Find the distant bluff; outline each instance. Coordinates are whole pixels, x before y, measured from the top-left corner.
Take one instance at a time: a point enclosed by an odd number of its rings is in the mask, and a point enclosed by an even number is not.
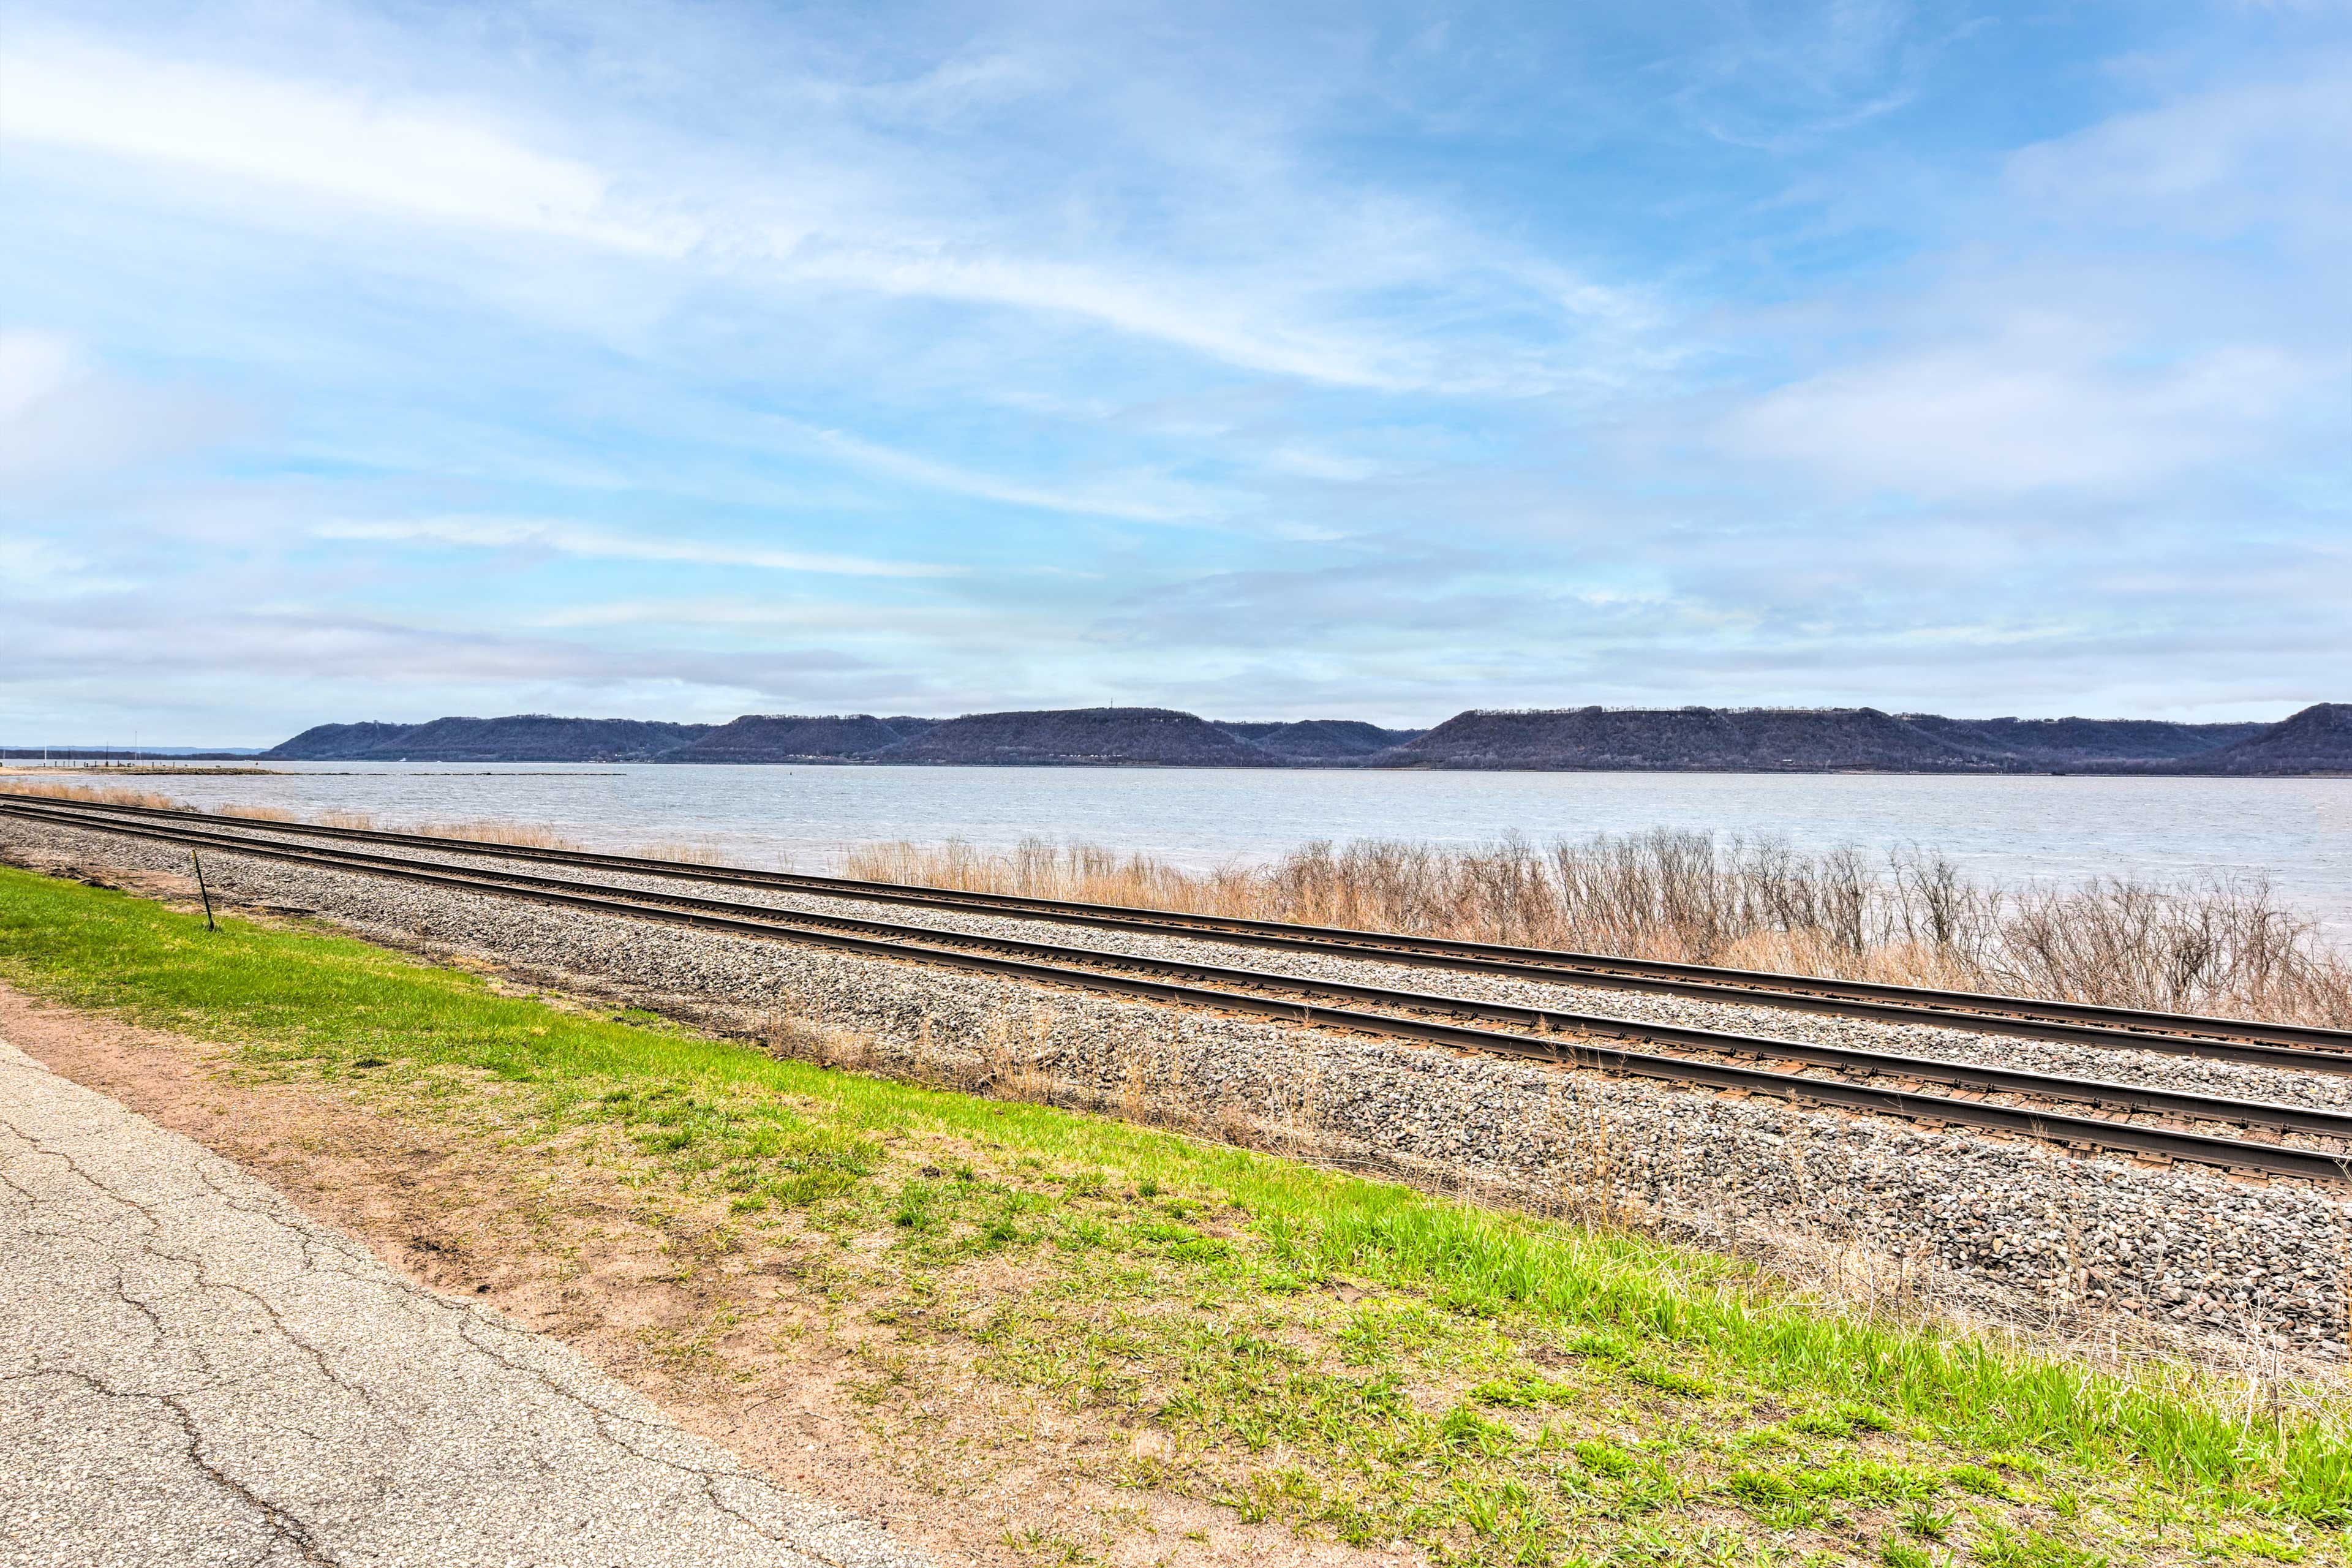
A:
[[[1312,720],[1265,724],[1223,724],[1219,727],[1249,740],[1264,749],[1287,758],[1336,760],[1370,758],[1416,738],[1424,731],[1382,729],[1361,721]]]
[[[261,754],[265,759],[437,762],[596,762],[652,760],[681,748],[708,732],[713,726],[644,721],[566,718],[543,714],[523,714],[497,718],[447,717],[412,726],[372,722],[317,726]]]
[[[1350,720],[1212,721],[1181,710],[1150,708],[1011,710],[943,720],[895,715],[746,715],[722,726],[520,714],[496,719],[446,718],[412,726],[377,721],[318,725],[260,755],[267,761],[813,763],[952,765],[1417,768],[1444,770],[1997,773],[2077,772],[2244,774],[2352,773],[2352,705],[2322,703],[2273,724],[2183,725],[2150,721],[1958,719],[1860,709],[1719,709],[1468,710],[1427,731],[1389,730]]]
[[[662,761],[687,763],[768,763],[805,760],[839,760],[871,755],[900,743],[917,731],[904,731],[869,714],[845,716],[747,715],[716,728],[678,750],[664,754]]]
[[[2221,749],[2187,759],[2167,770],[2230,774],[2267,774],[2352,773],[2352,704],[2321,702]]]
[[[1512,711],[1475,710],[1457,716],[1396,751],[1397,764],[1441,768],[1620,771],[1960,771],[1985,765],[1958,748],[1876,710],[1610,710],[1595,707],[1579,710]]]
[[[1107,708],[1062,710],[1028,710],[972,715],[949,721],[879,756],[891,763],[972,765],[1071,765],[1269,766],[1277,761],[1270,752],[1196,716],[1176,710],[1149,708]]]
[[[2186,724],[2150,721],[2100,721],[2077,718],[2027,720],[2010,717],[1984,720],[1954,720],[1928,714],[1903,714],[1899,719],[1961,750],[1998,757],[2033,766],[2060,767],[2123,760],[2155,762],[2189,757],[2253,736],[2270,727],[2259,722]]]
[[[366,758],[376,747],[391,743],[418,726],[376,721],[362,721],[348,723],[329,723],[312,727],[261,754],[267,757],[287,760],[350,760]]]

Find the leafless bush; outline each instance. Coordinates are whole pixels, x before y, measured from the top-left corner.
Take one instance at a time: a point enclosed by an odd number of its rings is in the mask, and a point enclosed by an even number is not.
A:
[[[2352,1026],[2352,963],[2257,877],[2149,881],[2106,878],[2072,888],[1993,886],[1969,878],[1946,856],[1913,846],[1877,861],[1853,847],[1804,855],[1780,841],[1663,829],[1537,845],[1515,837],[1465,850],[1394,840],[1309,843],[1265,866],[1190,872],[1149,856],[1034,838],[1002,855],[958,843],[935,848],[898,842],[863,847],[847,857],[846,873],[876,879],[1919,984],[2019,993],[2114,1005]]]
[[[2254,877],[2166,887],[2105,879],[2074,890],[2032,889],[2012,898],[2001,932],[1998,971],[2018,988],[2033,994],[2175,1011],[2230,1011],[2252,1007],[2333,1023],[2352,1022],[2347,968],[2342,955],[2322,947],[2308,921],[2280,906],[2268,882]]]

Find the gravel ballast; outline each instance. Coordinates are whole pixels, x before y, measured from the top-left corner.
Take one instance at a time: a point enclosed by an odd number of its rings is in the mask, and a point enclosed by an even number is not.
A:
[[[1226,965],[1304,979],[1386,986],[1450,997],[1539,1007],[1974,1065],[1997,1066],[2067,1078],[2147,1086],[2231,1099],[2332,1109],[2352,1109],[2352,1076],[2280,1068],[2149,1051],[2041,1040],[1945,1026],[1895,1023],[1601,986],[1537,982],[1366,958],[1339,957],[1184,937],[807,893],[738,883],[687,881],[482,855],[426,853],[402,847],[358,847],[458,868],[514,871],[660,894],[667,893],[976,936],[1006,938],[1135,957]],[[300,847],[332,847],[318,838],[285,832],[283,841]],[[269,834],[272,825],[259,821],[236,824],[237,831]]]
[[[472,952],[538,974],[572,976],[605,992],[706,1002],[782,1041],[856,1037],[873,1069],[1183,1123],[1246,1142],[1490,1193],[1525,1205],[1609,1213],[1680,1237],[1841,1256],[1895,1282],[1975,1281],[1998,1310],[2057,1318],[2108,1310],[2332,1357],[2346,1352],[2345,1281],[2352,1275],[2352,1207],[2335,1187],[2072,1153],[2050,1145],[1411,1045],[1139,1002],[783,942],[733,937],[205,851],[215,889],[255,903],[306,907],[369,934]],[[2117,1079],[2125,1064],[2145,1064],[2146,1081],[2263,1099],[2246,1074],[2303,1084],[2303,1074],[1649,996],[1415,969],[1412,988],[1550,1005]],[[926,910],[793,897],[790,903],[893,921],[1315,975],[1398,983],[1392,966],[1186,941]],[[0,818],[0,847],[19,863],[186,872],[186,851],[149,841]],[[726,887],[709,895],[760,902],[757,890]]]

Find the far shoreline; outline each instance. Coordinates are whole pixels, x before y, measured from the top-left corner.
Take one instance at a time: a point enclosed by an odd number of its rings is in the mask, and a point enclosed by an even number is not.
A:
[[[507,771],[528,768],[769,769],[808,768],[827,770],[1115,773],[1232,774],[1363,774],[1387,776],[1838,777],[2008,780],[2075,777],[2102,780],[2268,782],[2352,780],[2352,769],[2259,773],[2126,768],[2022,769],[1806,767],[1494,767],[1290,762],[1242,765],[1140,761],[903,762],[858,758],[798,757],[768,761],[674,761],[657,758],[529,758],[276,760],[272,766],[194,766],[99,761],[42,764],[0,763],[0,778],[119,776],[365,776],[397,770],[495,770],[476,776],[522,776]]]

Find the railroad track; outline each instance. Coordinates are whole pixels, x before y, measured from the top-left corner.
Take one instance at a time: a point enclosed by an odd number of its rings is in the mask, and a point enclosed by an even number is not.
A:
[[[1456,971],[1528,982],[1639,991],[1709,1001],[2261,1065],[2352,1074],[2352,1031],[1708,966],[1391,933],[916,886],[375,830],[231,817],[190,810],[63,801],[0,793],[0,801],[271,834],[396,846],[440,854],[525,860],[658,879],[764,888],[804,895],[936,909]]]
[[[304,846],[262,836],[284,826],[190,814],[201,821],[142,820],[37,797],[0,796],[0,816],[164,843],[771,941],[793,942],[1327,1028],[1538,1059],[1735,1091],[1758,1092],[1936,1123],[1979,1127],[2066,1144],[2306,1179],[2352,1182],[2352,1113],[2209,1096],[1689,1027],[949,931],[664,891],[651,892],[502,869],[468,868],[345,847]],[[2051,1102],[2095,1108],[2107,1116],[2050,1110]],[[2254,1139],[2195,1130],[2199,1127],[2269,1134]],[[1631,1050],[1612,1041],[1637,1041],[1660,1049]],[[1446,1021],[1468,1016],[1501,1029]],[[1957,1092],[1920,1093],[1920,1082]],[[2164,1117],[2158,1126],[2125,1118]]]

